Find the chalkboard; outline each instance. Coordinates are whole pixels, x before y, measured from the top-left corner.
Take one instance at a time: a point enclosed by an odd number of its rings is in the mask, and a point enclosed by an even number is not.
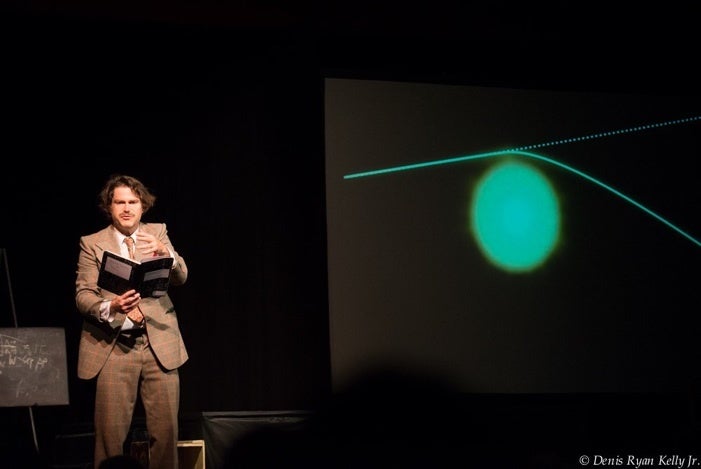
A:
[[[63,328],[50,328],[0,328],[0,407],[11,407],[43,405],[69,405],[67,378],[65,336]]]

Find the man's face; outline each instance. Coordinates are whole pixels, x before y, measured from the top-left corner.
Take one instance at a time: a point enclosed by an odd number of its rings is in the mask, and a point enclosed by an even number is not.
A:
[[[121,232],[126,235],[131,235],[137,228],[141,218],[143,211],[141,200],[133,193],[129,187],[123,186],[119,186],[114,189],[112,201],[110,207],[110,211],[113,225]]]

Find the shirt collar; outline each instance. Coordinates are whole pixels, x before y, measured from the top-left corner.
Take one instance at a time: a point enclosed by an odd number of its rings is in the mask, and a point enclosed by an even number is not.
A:
[[[118,230],[115,229],[117,239],[120,245],[124,242],[124,239],[128,236],[126,236]],[[137,228],[131,235],[131,236],[135,241],[136,239],[136,234],[137,234],[139,230],[138,226]]]

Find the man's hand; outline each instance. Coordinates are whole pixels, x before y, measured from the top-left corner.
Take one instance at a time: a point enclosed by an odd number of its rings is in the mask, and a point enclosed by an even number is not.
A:
[[[119,296],[115,297],[110,304],[110,309],[112,313],[117,313],[126,314],[133,323],[140,325],[145,318],[138,307],[141,298],[139,293],[132,289]]]
[[[137,239],[136,246],[144,256],[154,255],[169,255],[170,253],[166,247],[158,238],[151,234],[139,230],[136,235]]]

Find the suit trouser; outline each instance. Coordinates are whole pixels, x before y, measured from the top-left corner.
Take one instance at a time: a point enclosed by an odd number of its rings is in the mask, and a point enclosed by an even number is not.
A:
[[[95,410],[95,468],[106,458],[123,454],[125,442],[132,422],[132,418],[138,394],[140,394],[146,417],[146,424],[150,439],[150,469],[177,469],[178,414],[179,398],[179,380],[178,369],[166,370],[161,367],[148,343],[147,336],[143,335],[133,345],[126,345],[118,341],[97,379]]]

